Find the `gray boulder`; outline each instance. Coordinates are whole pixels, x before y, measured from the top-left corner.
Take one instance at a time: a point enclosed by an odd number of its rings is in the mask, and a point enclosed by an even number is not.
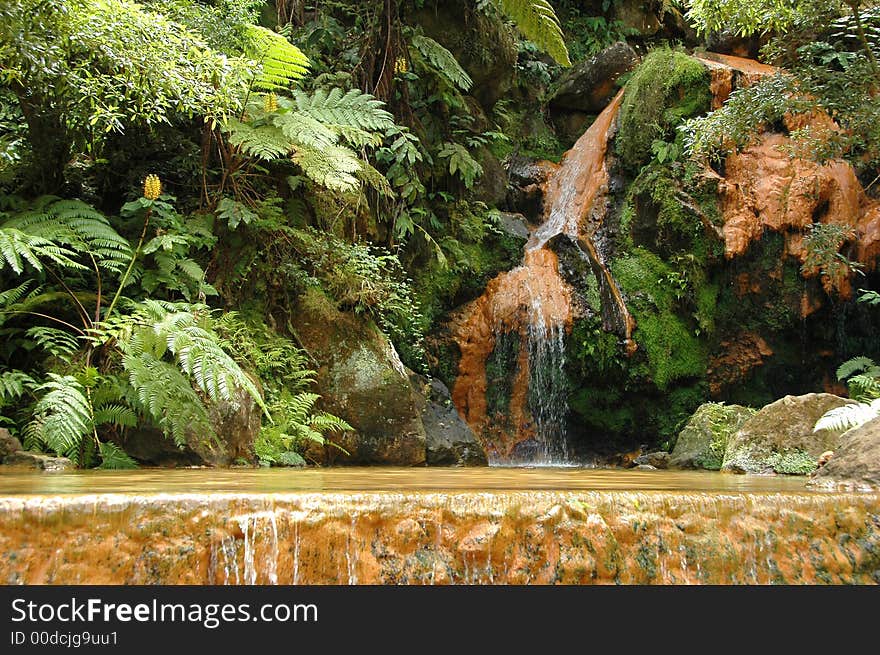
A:
[[[576,64],[563,75],[549,101],[551,108],[593,114],[597,114],[605,108],[617,91],[615,83],[620,76],[634,68],[639,60],[638,54],[626,43],[621,41],[609,46],[592,57]]]
[[[766,406],[745,421],[741,427],[728,441],[721,469],[725,471],[755,473],[778,473],[806,475],[815,470],[820,455],[826,451],[835,449],[842,431],[823,430],[814,434],[813,428],[817,420],[827,411],[854,401],[825,393],[813,393],[799,396],[787,396]]]
[[[430,466],[487,466],[488,462],[485,451],[466,422],[462,419],[452,402],[449,390],[440,380],[427,378],[411,372],[410,379],[419,396],[424,399],[421,415],[426,434],[426,463]]]

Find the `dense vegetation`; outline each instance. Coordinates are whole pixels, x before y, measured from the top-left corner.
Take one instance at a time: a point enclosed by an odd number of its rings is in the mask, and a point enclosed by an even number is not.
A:
[[[825,109],[843,129],[820,134],[805,128],[794,135],[800,154],[822,160],[846,157],[870,190],[880,164],[880,109],[877,102],[880,10],[874,3],[762,2],[727,0],[656,3],[657,28],[648,31],[627,18],[626,3],[529,0],[393,0],[305,2],[300,0],[8,0],[0,10],[0,420],[31,448],[70,456],[81,466],[125,467],[137,464],[125,451],[127,434],[148,429],[179,446],[211,451],[218,443],[218,413],[252,405],[263,417],[251,463],[302,465],[309,444],[351,428],[344,420],[323,411],[311,386],[317,367],[290,322],[306,292],[320,291],[340,310],[368,317],[392,340],[407,367],[453,381],[455,358],[436,337],[446,312],[477,296],[494,275],[517,264],[521,243],[503,229],[499,210],[509,209],[504,161],[519,157],[558,159],[571,140],[549,112],[546,101],[565,68],[625,38],[648,56],[629,80],[614,151],[626,189],[616,198],[613,272],[630,302],[642,347],[633,361],[594,318],[578,322],[568,348],[572,406],[585,433],[668,440],[695,406],[708,398],[707,358],[732,325],[757,319],[796,334],[791,288],[804,282],[788,262],[758,319],[729,294],[730,276],[719,264],[719,245],[703,233],[698,215],[718,220],[714,187],[697,173],[704,163],[714,164],[788,113]],[[720,29],[768,35],[762,56],[789,71],[734,93],[723,109],[710,113],[709,75],[683,48]],[[797,359],[795,352],[743,391],[739,400],[766,399],[799,372],[779,373]],[[781,260],[779,246],[770,235],[746,264],[759,272]],[[879,357],[857,333],[838,355]],[[842,265],[841,240],[831,235],[830,258]]]

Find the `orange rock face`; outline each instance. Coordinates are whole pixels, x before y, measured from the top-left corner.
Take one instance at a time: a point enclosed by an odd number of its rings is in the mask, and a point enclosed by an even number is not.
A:
[[[746,379],[753,370],[758,367],[768,358],[773,355],[773,351],[763,338],[759,335],[751,332],[743,332],[733,338],[719,344],[719,353],[710,358],[707,374],[711,394],[716,397],[723,388],[736,384]]]
[[[8,584],[746,584],[876,583],[880,560],[879,496],[875,494],[626,492],[618,491],[564,492],[531,490],[527,492],[226,494],[135,496],[119,494],[66,497],[16,497],[0,499],[0,580]]]

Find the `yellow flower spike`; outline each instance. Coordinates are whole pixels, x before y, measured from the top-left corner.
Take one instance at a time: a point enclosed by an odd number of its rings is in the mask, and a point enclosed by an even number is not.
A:
[[[143,196],[147,199],[152,200],[158,199],[162,191],[162,186],[159,177],[153,174],[149,174],[146,178],[144,182]]]
[[[278,109],[278,104],[277,97],[274,93],[269,93],[264,96],[264,111],[267,113],[272,113]]]

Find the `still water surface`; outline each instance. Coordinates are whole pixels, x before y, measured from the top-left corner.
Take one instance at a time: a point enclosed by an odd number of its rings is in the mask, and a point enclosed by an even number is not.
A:
[[[39,473],[0,467],[0,496],[20,495],[121,493],[142,495],[168,493],[275,493],[298,492],[436,492],[557,490],[562,491],[609,490],[647,491],[756,492],[811,492],[805,486],[806,478],[790,476],[739,475],[704,471],[650,471],[615,469],[561,468],[420,468],[354,467],[319,469],[144,469],[133,471],[82,471]]]

